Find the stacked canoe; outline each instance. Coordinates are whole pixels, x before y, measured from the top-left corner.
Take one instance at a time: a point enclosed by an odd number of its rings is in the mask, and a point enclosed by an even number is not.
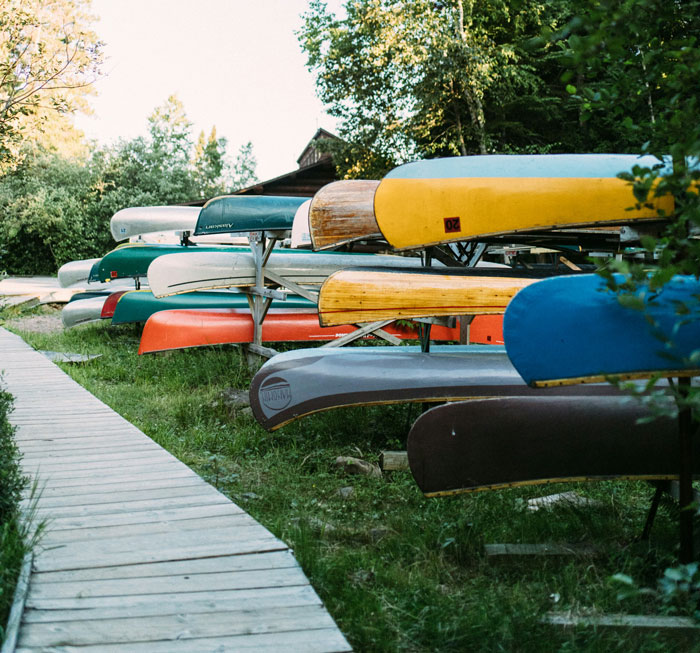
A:
[[[145,322],[139,353],[230,343],[323,342],[327,345],[275,355],[255,374],[250,391],[254,416],[270,431],[309,414],[345,406],[408,402],[449,402],[422,414],[408,434],[408,460],[419,487],[430,496],[551,480],[610,478],[673,478],[676,474],[675,422],[670,418],[648,427],[648,409],[628,403],[608,378],[612,375],[629,379],[697,375],[699,331],[679,323],[675,308],[700,293],[694,280],[674,280],[663,298],[647,293],[650,320],[616,303],[595,275],[582,274],[581,265],[516,267],[478,259],[487,252],[525,242],[560,253],[618,246],[623,229],[660,221],[673,212],[673,197],[659,194],[643,205],[636,204],[630,183],[617,176],[638,166],[670,165],[667,161],[624,155],[488,155],[415,162],[394,169],[382,179],[332,182],[310,198],[229,196],[212,199],[202,208],[125,209],[112,218],[114,239],[137,236],[145,230],[181,232],[180,245],[125,244],[91,265],[90,278],[100,282],[130,279],[140,287],[95,299],[101,318],[117,323]],[[329,347],[368,335],[393,343],[420,338],[421,346]],[[462,341],[464,345],[430,346],[430,341]],[[195,242],[202,237],[222,239],[223,243]],[[231,244],[245,234],[248,245]],[[293,249],[278,246],[289,236]]]

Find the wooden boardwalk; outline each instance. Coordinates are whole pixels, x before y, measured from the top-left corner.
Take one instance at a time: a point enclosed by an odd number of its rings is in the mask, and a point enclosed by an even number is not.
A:
[[[153,653],[165,652],[286,651],[347,651],[351,649],[305,577],[288,547],[222,494],[71,379],[63,371],[10,332],[0,328],[0,366],[7,389],[16,397],[12,418],[26,473],[37,476],[44,488],[38,503],[39,518],[48,520],[47,531],[34,558],[26,605],[19,631],[17,651]]]

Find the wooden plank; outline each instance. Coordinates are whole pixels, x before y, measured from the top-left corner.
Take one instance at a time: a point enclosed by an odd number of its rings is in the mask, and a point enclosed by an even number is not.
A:
[[[48,647],[63,644],[68,638],[74,646],[95,645],[105,641],[120,643],[166,640],[183,640],[201,637],[219,637],[252,633],[281,632],[294,629],[308,629],[329,627],[334,624],[321,606],[278,607],[274,612],[265,612],[264,619],[258,611],[231,613],[208,613],[205,618],[199,615],[154,616],[141,618],[137,617],[102,621],[76,621],[68,623],[26,624],[20,633],[17,644],[21,647]]]
[[[101,644],[94,646],[84,646],[79,649],[80,653],[213,653],[232,653],[242,651],[255,651],[255,653],[278,653],[282,650],[301,651],[308,653],[339,653],[352,650],[336,628],[321,628],[310,630],[296,630],[277,633],[252,634],[224,637],[141,642],[131,642],[124,644]],[[77,653],[77,649],[65,646],[53,646],[50,653]],[[17,648],[16,653],[35,653],[36,649]]]
[[[133,512],[121,514],[92,515],[85,517],[52,517],[51,522],[51,533],[66,529],[95,528],[128,524],[149,523],[162,520],[169,521],[176,521],[208,516],[236,514],[243,513],[242,509],[230,501],[226,501],[202,506],[180,507]]]
[[[248,530],[243,533],[240,529],[230,528],[215,531],[203,538],[201,533],[193,532],[180,533],[169,537],[167,542],[159,549],[140,550],[129,547],[136,546],[152,546],[153,538],[128,537],[109,542],[99,541],[96,545],[91,542],[65,544],[56,549],[47,550],[35,561],[34,570],[41,571],[80,569],[106,564],[119,565],[182,560],[199,557],[263,552],[287,549],[283,543],[271,535],[266,536],[262,535],[256,536]]]
[[[700,625],[691,618],[671,616],[612,614],[602,615],[587,615],[550,612],[541,621],[546,624],[567,629],[571,629],[583,627],[591,627],[597,630],[628,631],[633,630],[645,635],[657,632],[675,639],[680,639],[689,644],[696,644],[700,639]]]
[[[79,485],[61,486],[57,487],[53,485],[42,490],[42,497],[52,497],[78,495],[84,496],[88,490],[91,495],[108,494],[112,495],[117,491],[131,491],[152,489],[157,490],[173,487],[201,486],[202,480],[195,476],[183,473],[181,477],[174,477],[166,476],[158,480],[153,479],[130,481],[118,481],[110,483],[101,483],[97,477],[87,490],[83,482]]]
[[[289,549],[271,552],[242,555],[233,555],[175,561],[105,567],[95,567],[78,570],[47,572],[35,572],[32,577],[32,584],[43,584],[116,579],[164,577],[187,574],[210,574],[218,572],[231,572],[250,571],[260,569],[278,569],[297,566],[296,560]]]
[[[383,471],[409,470],[409,466],[408,455],[406,451],[383,451],[380,456],[380,466]]]
[[[189,593],[174,600],[167,600],[168,593],[158,595],[157,600],[147,601],[137,597],[127,602],[99,607],[84,607],[90,601],[80,602],[81,608],[61,608],[61,599],[34,600],[33,605],[41,605],[43,609],[29,608],[24,614],[24,623],[41,623],[80,620],[97,620],[169,615],[185,613],[191,614],[206,613],[213,609],[218,612],[232,612],[245,609],[257,610],[264,609],[273,609],[284,606],[317,605],[321,602],[314,590],[308,585],[293,585],[286,587],[263,587],[251,589],[229,590],[221,592],[232,598],[217,598],[220,592],[208,592],[209,598],[196,598],[205,593]],[[70,599],[71,604],[75,604],[76,600]]]
[[[228,499],[222,495],[200,495],[194,496],[189,495],[178,497],[173,497],[166,499],[139,501],[130,502],[127,506],[120,502],[82,506],[70,506],[49,508],[44,511],[40,505],[37,509],[37,515],[38,519],[60,517],[84,517],[90,515],[105,515],[109,514],[116,515],[134,513],[140,511],[152,511],[158,509],[165,509],[177,507],[184,507],[203,506],[227,503]]]
[[[596,555],[598,552],[595,547],[588,545],[573,544],[567,545],[552,543],[531,544],[525,543],[495,543],[493,544],[485,544],[484,549],[485,555],[491,560],[511,558],[550,556],[562,557],[571,556],[589,556]]]
[[[235,526],[241,530],[261,527],[250,516],[242,512],[230,515],[196,518],[171,522],[142,523],[129,525],[107,526],[91,529],[89,535],[90,540],[108,539],[132,536],[136,535],[143,536],[161,533],[165,535],[193,530],[200,530],[208,534],[213,530]],[[81,542],[87,535],[84,529],[65,529],[60,531],[50,531],[46,538],[46,544],[50,546],[63,542]]]
[[[54,583],[31,583],[28,599],[41,599],[82,598],[104,596],[120,596],[123,604],[125,597],[149,594],[186,594],[191,592],[248,589],[264,587],[277,587],[301,585],[305,584],[305,578],[300,568],[296,566],[269,570],[259,570],[194,574],[175,575],[164,577],[151,577],[147,584],[140,578],[101,580],[93,580],[88,584],[83,581]]]

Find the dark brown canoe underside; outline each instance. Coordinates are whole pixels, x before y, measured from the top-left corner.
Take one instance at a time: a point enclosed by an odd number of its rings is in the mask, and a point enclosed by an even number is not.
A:
[[[409,433],[407,446],[410,468],[419,487],[428,497],[503,487],[572,480],[635,479],[665,479],[677,477],[679,465],[677,420],[668,417],[641,424],[636,423],[640,418],[649,416],[648,409],[624,397],[607,396],[567,397],[534,396],[465,401],[436,407],[420,416]],[[694,455],[695,473],[700,472],[697,446]]]

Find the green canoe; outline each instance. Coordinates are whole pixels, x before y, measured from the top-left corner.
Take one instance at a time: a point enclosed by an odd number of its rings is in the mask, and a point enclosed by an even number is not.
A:
[[[108,281],[120,278],[139,277],[145,277],[150,263],[157,257],[167,254],[187,252],[249,252],[249,247],[234,247],[229,245],[211,246],[194,245],[138,244],[134,243],[120,246],[110,252],[94,264],[90,273],[89,281]]]
[[[121,296],[116,306],[112,320],[112,324],[144,322],[154,313],[159,311],[175,309],[236,308],[248,308],[248,302],[245,294],[227,290],[195,292],[169,296],[158,299],[149,290],[129,291]],[[295,295],[290,295],[286,301],[273,301],[271,307],[276,308],[308,308],[316,306],[310,301]]]
[[[308,197],[252,196],[237,195],[217,197],[207,202],[200,212],[194,232],[194,236],[201,235],[223,233],[278,230],[291,230],[295,214],[300,205],[307,201]]]

